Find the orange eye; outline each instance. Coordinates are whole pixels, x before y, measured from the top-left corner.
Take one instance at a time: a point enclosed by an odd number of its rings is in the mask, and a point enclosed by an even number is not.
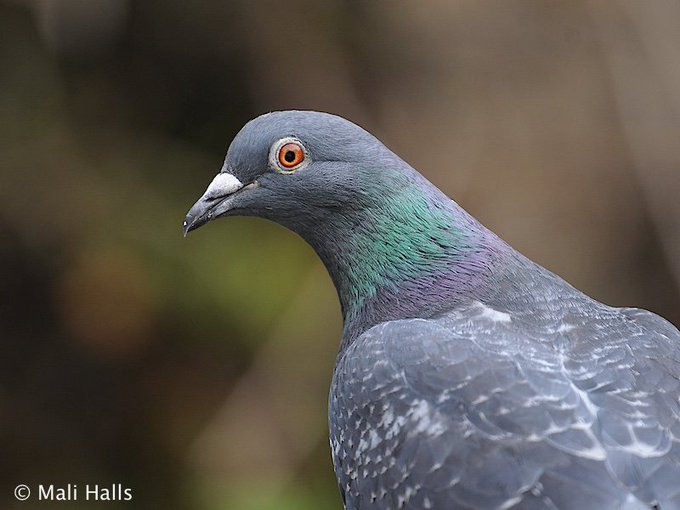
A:
[[[286,169],[291,169],[299,165],[304,160],[305,156],[303,149],[298,143],[291,142],[284,145],[279,149],[278,160],[282,167]]]

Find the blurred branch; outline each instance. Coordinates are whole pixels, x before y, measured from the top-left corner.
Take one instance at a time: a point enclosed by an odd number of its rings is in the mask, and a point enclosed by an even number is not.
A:
[[[69,57],[97,57],[110,51],[120,39],[126,27],[129,10],[129,0],[32,0],[31,3],[41,36],[49,50],[58,55]]]
[[[680,152],[678,148],[678,134],[680,130],[680,69],[677,64],[680,47],[680,32],[676,21],[680,18],[680,4],[671,0],[665,0],[643,4],[632,0],[620,0],[614,4],[591,1],[590,5],[609,70],[621,124],[631,153],[636,173],[651,217],[659,233],[665,254],[675,276],[676,284],[680,287],[680,201],[678,197],[680,190]]]
[[[205,480],[229,480],[238,484],[246,484],[251,480],[266,480],[268,489],[274,496],[292,480],[300,465],[326,434],[326,398],[334,359],[335,345],[340,333],[338,306],[334,295],[329,290],[329,281],[321,264],[317,263],[302,283],[292,305],[281,314],[269,337],[259,350],[251,367],[235,385],[223,408],[197,439],[191,452],[192,461]]]

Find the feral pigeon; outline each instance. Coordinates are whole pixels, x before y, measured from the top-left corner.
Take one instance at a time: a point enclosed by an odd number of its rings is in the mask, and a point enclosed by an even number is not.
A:
[[[185,218],[184,234],[218,217],[237,215],[259,216],[276,222],[299,234],[320,256],[336,287],[342,309],[344,326],[329,397],[330,446],[339,487],[346,510],[387,509],[680,509],[680,332],[663,318],[643,309],[610,307],[592,299],[510,247],[365,130],[338,116],[310,111],[284,111],[263,115],[246,124],[231,143],[221,170]]]

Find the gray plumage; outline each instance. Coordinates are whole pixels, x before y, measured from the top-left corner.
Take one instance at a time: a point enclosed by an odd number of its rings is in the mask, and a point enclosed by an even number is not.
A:
[[[460,303],[455,310],[427,319],[410,319],[379,324],[362,335],[338,359],[330,398],[331,444],[340,483],[346,493],[346,508],[600,509],[605,508],[680,508],[679,332],[660,317],[643,310],[610,308],[595,302],[526,259],[485,304],[472,300]]]
[[[216,217],[237,214],[259,215],[291,228],[311,244],[323,260],[337,288],[346,322],[329,398],[330,446],[346,510],[383,509],[680,509],[680,332],[668,322],[647,310],[609,307],[589,298],[553,274],[514,251],[365,131],[339,117],[313,112],[280,112],[258,118],[244,127],[230,147],[222,172],[186,217],[185,232]],[[271,157],[280,140],[299,142],[304,150],[304,163],[289,172]]]

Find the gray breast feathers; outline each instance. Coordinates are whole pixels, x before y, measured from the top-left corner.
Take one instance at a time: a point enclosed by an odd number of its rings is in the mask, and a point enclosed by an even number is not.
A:
[[[564,509],[643,508],[680,509],[680,334],[672,325],[647,311],[599,306],[582,313],[570,308],[567,314],[528,317],[474,302],[436,320],[413,319],[380,324],[362,335],[342,354],[336,367],[330,401],[331,446],[336,470],[347,509],[399,508],[428,509],[478,508],[482,509],[527,508]]]

